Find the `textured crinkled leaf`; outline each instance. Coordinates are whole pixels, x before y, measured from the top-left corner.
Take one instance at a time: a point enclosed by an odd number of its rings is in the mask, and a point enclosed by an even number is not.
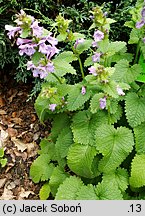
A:
[[[84,52],[84,51],[89,49],[91,47],[93,40],[85,40],[84,42],[77,45],[76,51],[80,54]]]
[[[138,29],[134,28],[134,30],[133,28],[130,34],[130,38],[128,42],[130,44],[137,44],[139,42],[140,36],[140,29]]]
[[[50,138],[50,137],[46,138],[45,138],[41,140],[40,145],[41,148],[38,153],[41,155],[42,154],[48,154],[48,155],[51,160],[55,160],[56,158],[55,144],[54,144]]]
[[[96,113],[100,108],[100,101],[99,103],[100,98],[103,98],[104,96],[104,94],[102,93],[97,93],[99,94],[95,94],[92,98],[90,102],[90,108],[92,113]]]
[[[106,183],[112,182],[115,185],[122,191],[120,192],[125,192],[125,191],[127,188],[129,184],[129,178],[127,170],[120,168],[118,168],[115,172],[106,174],[103,175],[103,181]]]
[[[104,40],[100,42],[99,41],[99,46],[98,51],[103,53],[107,53],[107,56],[112,56],[116,53],[123,49],[126,45],[126,43],[124,42],[118,41],[109,43],[109,40]]]
[[[122,194],[121,193],[121,192],[117,186],[116,184],[115,186],[113,182],[108,182],[102,181],[100,184],[99,182],[95,190],[97,196],[99,200],[122,200],[123,198]]]
[[[70,146],[72,145],[73,141],[73,137],[71,129],[68,127],[64,127],[66,128],[63,128],[61,132],[58,136],[56,143],[56,149],[58,156],[62,158],[66,157]]]
[[[56,59],[53,60],[55,70],[54,72],[58,77],[62,77],[68,73],[72,74],[76,74],[76,70],[71,66],[72,65],[67,62],[67,61],[59,59],[58,60]]]
[[[131,83],[136,80],[136,79],[138,76],[142,71],[142,69],[140,65],[138,64],[136,64],[130,67],[128,61],[124,59],[120,60],[115,66],[115,71],[113,75],[112,74],[112,79],[117,81],[120,82]]]
[[[75,32],[73,33],[73,37],[72,41],[74,41],[78,39],[85,38],[85,35],[77,32]]]
[[[129,180],[131,186],[135,188],[141,187],[145,186],[145,154],[140,154],[142,155],[135,155],[134,159],[132,160],[131,167],[131,176]]]
[[[107,117],[110,119],[108,119],[111,124],[117,123],[118,119],[119,121],[121,117],[123,112],[122,109],[121,105],[118,105],[117,109],[115,113],[110,114],[110,117]]]
[[[145,154],[145,123],[142,123],[142,124],[134,128],[135,140],[135,145],[137,154]]]
[[[67,105],[68,110],[70,111],[74,111],[78,109],[83,106],[85,102],[88,101],[91,95],[90,91],[87,91],[86,89],[86,93],[84,95],[81,93],[81,89],[80,85],[74,85],[71,89],[68,94]]]
[[[103,125],[99,127],[98,127],[96,131],[96,147],[99,152],[104,156],[101,160],[99,164],[99,170],[105,173],[109,173],[109,172],[114,170],[122,163],[132,150],[133,149],[134,141],[133,135],[131,131],[128,128],[122,127],[116,129],[111,125]]]
[[[56,57],[55,56],[55,60],[60,61],[62,60],[68,63],[72,63],[70,62],[77,60],[77,58],[74,54],[73,52],[69,51],[65,51],[61,53]]]
[[[65,179],[63,183],[59,186],[55,199],[56,200],[73,200],[77,199],[77,193],[80,189],[83,184],[83,182],[79,178],[74,176],[70,176],[70,177]]]
[[[98,198],[95,191],[95,187],[91,184],[87,185],[88,186],[84,185],[80,188],[80,189],[77,194],[77,200],[98,200]]]
[[[51,136],[54,141],[56,141],[57,138],[59,134],[62,130],[62,128],[66,128],[65,127],[67,128],[70,124],[70,120],[67,114],[66,113],[63,113],[55,115],[52,123]]]
[[[133,93],[128,93],[126,97],[125,105],[125,109],[126,115],[128,122],[131,127],[135,127],[139,125],[143,122],[145,121],[145,97],[139,97],[136,93],[132,92]]]
[[[97,153],[96,148],[94,147],[89,146],[85,145],[77,144],[75,143],[70,147],[67,158],[67,163],[70,169],[75,173],[80,176],[88,178],[92,178],[95,177],[93,172],[92,171],[92,166],[93,160],[95,156]],[[97,170],[97,167],[96,168]]]
[[[85,60],[84,65],[86,67],[87,67],[91,65],[93,65],[93,63],[92,56],[90,56]]]
[[[31,176],[34,183],[38,183],[40,181],[45,181],[49,179],[53,171],[54,167],[55,166],[51,163],[49,163],[50,161],[50,159],[48,155],[47,154],[43,154],[41,155],[35,160],[31,166],[30,171],[30,176]]]
[[[41,188],[39,192],[40,201],[41,200],[47,200],[48,196],[49,197],[51,190],[50,192],[50,187],[48,182],[44,184]]]
[[[60,167],[58,166],[56,167],[55,167],[53,171],[49,181],[49,185],[51,190],[51,192],[53,195],[54,196],[56,195],[57,191],[58,188],[60,184],[62,184],[64,180],[68,177],[69,177],[69,174],[63,171],[64,170]]]
[[[118,105],[118,101],[116,99],[110,98],[111,99],[107,99],[107,106],[106,104],[107,111],[109,108],[110,113],[113,114],[117,112]]]
[[[77,143],[88,145],[92,145],[91,146],[95,145],[95,140],[94,135],[96,127],[97,120],[98,119],[94,117],[96,116],[92,114],[88,111],[80,111],[74,115],[72,119],[72,121],[73,121],[71,126],[74,137],[74,142]]]
[[[117,90],[117,83],[115,81],[111,80],[111,81],[102,86],[102,89],[105,93],[114,98],[118,98],[119,96]]]

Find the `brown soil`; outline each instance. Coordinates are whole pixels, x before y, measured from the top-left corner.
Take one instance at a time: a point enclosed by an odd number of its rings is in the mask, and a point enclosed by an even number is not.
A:
[[[3,75],[0,81],[0,143],[0,147],[4,147],[5,151],[5,157],[8,161],[6,166],[2,169],[0,165],[0,199],[13,199],[17,200],[22,199],[39,199],[39,191],[42,184],[34,184],[30,178],[29,172],[31,164],[37,157],[37,152],[39,148],[39,144],[41,139],[47,136],[50,128],[49,122],[45,127],[41,124],[40,124],[34,109],[34,101],[27,102],[28,96],[32,88],[32,85],[21,83],[17,83],[13,78],[9,78]]]

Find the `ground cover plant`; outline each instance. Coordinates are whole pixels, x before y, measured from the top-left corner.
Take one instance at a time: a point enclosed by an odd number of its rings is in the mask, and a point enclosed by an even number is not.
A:
[[[43,125],[48,118],[52,121],[52,125],[51,132],[48,137],[42,140],[40,144],[39,156],[33,163],[30,170],[30,176],[35,183],[44,182],[44,184],[40,190],[40,199],[45,199],[52,198],[56,199],[89,200],[98,200],[111,199],[115,200],[128,199],[145,199],[145,134],[144,130],[145,126],[145,65],[144,61],[145,57],[145,1],[138,0],[135,7],[131,11],[132,19],[124,24],[131,29],[130,39],[127,43],[123,41],[110,41],[109,34],[111,24],[116,21],[107,17],[107,13],[103,12],[103,8],[99,6],[94,7],[90,13],[92,24],[88,30],[87,35],[81,33],[73,32],[70,27],[71,20],[65,19],[60,13],[56,18],[50,31],[41,26],[33,16],[27,15],[22,9],[18,15],[17,13],[16,26],[7,25],[5,26],[9,39],[15,41],[21,56],[26,55],[29,59],[27,63],[27,69],[31,71],[34,77],[39,77],[45,80],[40,93],[35,102],[35,109]],[[128,53],[128,44],[136,47],[136,53]],[[78,63],[78,67],[73,67],[74,62]],[[79,79],[75,78],[79,73]],[[63,47],[67,47],[66,51]],[[67,78],[69,73],[69,81]]]

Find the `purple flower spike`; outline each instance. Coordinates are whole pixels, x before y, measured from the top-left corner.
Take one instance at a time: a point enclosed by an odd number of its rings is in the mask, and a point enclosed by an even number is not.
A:
[[[85,86],[82,86],[81,93],[83,95],[87,94],[86,93],[86,89]]]
[[[77,39],[74,45],[75,50],[76,49],[79,43],[80,44],[84,43],[85,40],[82,38],[78,38],[80,39]]]
[[[100,62],[100,59],[101,53],[96,53],[98,52],[94,53],[94,55],[92,57],[93,62]]]
[[[142,18],[145,18],[145,8],[144,6],[141,12]]]
[[[98,42],[102,40],[103,38],[104,40],[104,33],[99,30],[96,30],[94,33],[94,38],[95,42]]]
[[[106,97],[102,98],[99,99],[100,107],[102,109],[104,109],[106,106]]]
[[[90,72],[89,73],[95,76],[97,76],[96,69],[94,66],[92,66],[89,68],[88,69]]]
[[[7,34],[8,35],[9,39],[13,39],[11,38],[14,37],[15,33],[21,30],[21,28],[19,27],[14,27],[10,25],[5,25],[5,29],[10,32],[7,33]]]
[[[49,104],[49,108],[51,111],[55,111],[55,109],[57,105],[58,104]]]
[[[117,88],[118,95],[123,96],[126,94],[123,92],[122,87],[121,89],[118,85]]]

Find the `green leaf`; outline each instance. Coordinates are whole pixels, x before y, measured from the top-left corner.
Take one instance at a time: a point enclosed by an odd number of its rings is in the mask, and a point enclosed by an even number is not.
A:
[[[39,192],[40,201],[41,200],[47,200],[48,196],[49,197],[51,190],[50,192],[50,187],[48,182],[44,184],[41,188]]]
[[[2,158],[1,160],[0,158],[0,163],[2,168],[6,166],[7,162],[7,158]]]
[[[142,123],[142,124],[134,128],[135,140],[135,145],[137,154],[145,154],[145,123]]]
[[[70,111],[74,111],[78,109],[83,106],[85,102],[88,101],[91,95],[91,92],[86,89],[86,93],[83,95],[81,92],[81,88],[82,86],[77,84],[73,86],[72,87],[68,94],[67,105],[68,110]]]
[[[73,200],[77,199],[77,193],[83,184],[83,182],[79,178],[74,176],[70,176],[70,177],[65,179],[63,183],[59,186],[55,199],[56,200]]]
[[[56,37],[59,42],[65,41],[67,36],[67,32],[65,33],[61,33]]]
[[[4,149],[2,148],[0,148],[0,157],[1,159],[4,155]]]
[[[56,143],[56,149],[58,156],[62,158],[66,157],[70,146],[72,145],[73,141],[73,137],[71,129],[69,127],[65,128],[67,127],[63,128],[61,132],[58,136]]]
[[[103,181],[106,183],[112,182],[115,185],[123,192],[125,192],[125,191],[127,188],[129,184],[129,178],[127,170],[120,168],[118,168],[115,172],[106,174],[103,175]]]
[[[130,38],[128,42],[130,44],[138,44],[140,37],[140,32],[142,32],[138,29],[134,28],[134,30],[133,28],[130,34]]]
[[[72,41],[74,41],[78,39],[85,38],[85,35],[80,33],[75,32],[73,33],[73,37]]]
[[[86,110],[82,111],[81,111],[75,114],[72,119],[72,126],[71,126],[74,137],[74,142],[77,143],[88,145],[92,146],[95,145],[95,139],[94,134],[96,129],[97,119],[95,116],[88,111],[84,111]]]
[[[91,47],[93,41],[91,40],[86,40],[82,43],[78,44],[76,50],[78,53],[79,54],[80,54],[87,50]]]
[[[97,152],[95,148],[95,147],[86,146],[86,145],[77,144],[75,143],[70,147],[67,158],[68,159],[67,162],[70,169],[75,173],[80,176],[88,178],[92,178],[95,177],[93,172],[92,171],[92,166],[93,160]],[[96,168],[97,170],[97,167]]]
[[[104,94],[102,93],[97,93],[99,94],[95,94],[92,98],[90,104],[90,108],[92,113],[96,113],[100,108],[100,101],[99,103],[100,98],[103,98],[104,96]]]
[[[131,176],[129,180],[131,186],[135,188],[141,187],[145,186],[145,154],[140,154],[142,155],[135,155],[135,156],[132,162],[131,167]]]
[[[38,183],[40,181],[47,181],[50,177],[53,171],[54,167],[55,166],[51,163],[49,163],[50,161],[50,159],[48,155],[47,154],[43,154],[41,155],[35,160],[31,166],[30,171],[30,175],[34,183]]]
[[[49,185],[51,190],[51,192],[53,195],[54,196],[56,195],[57,191],[58,188],[60,184],[62,184],[64,180],[68,177],[69,177],[69,174],[65,172],[64,171],[61,167],[57,166],[58,167],[55,167],[53,171],[49,181]]]
[[[103,181],[102,182],[98,184],[95,190],[97,196],[99,200],[122,200],[123,198],[123,197],[120,190],[118,188],[116,184],[115,186],[113,182],[109,182]]]
[[[35,109],[39,118],[40,122],[42,122],[46,119],[48,118],[47,112],[49,105],[49,98],[45,97],[41,97],[41,95],[39,95],[36,100],[35,103]]]
[[[80,189],[77,194],[77,200],[98,200],[98,198],[95,191],[95,187],[91,184],[87,185],[88,186],[84,185],[80,188]]]
[[[142,71],[142,69],[140,65],[138,64],[132,65],[134,66],[129,67],[129,63],[128,61],[123,59],[124,60],[120,60],[115,66],[115,71],[111,78],[114,80],[118,81],[119,82],[131,83],[136,80],[138,76]]]
[[[84,65],[86,67],[87,67],[91,65],[93,65],[93,63],[92,56],[90,56],[85,60]]]
[[[101,172],[108,173],[111,171],[113,171],[122,163],[132,150],[133,149],[134,141],[133,135],[131,131],[128,128],[122,127],[116,129],[111,125],[103,125],[99,127],[98,127],[96,131],[96,147],[100,154],[101,153],[102,153],[104,157],[101,160],[99,164],[99,169]]]
[[[67,62],[67,61],[59,59],[58,60],[57,58],[53,60],[55,70],[55,74],[59,77],[63,77],[65,75],[69,73],[71,74],[75,74],[76,76],[76,70],[71,66],[72,65]]]
[[[69,51],[65,51],[59,54],[59,55],[55,57],[55,61],[62,61],[60,60],[67,62],[67,63],[71,63],[72,61],[76,61],[77,59],[77,58],[74,54],[73,52]]]
[[[35,52],[32,56],[32,61],[34,65],[38,65],[38,64],[40,60],[44,55],[43,54],[39,52]]]
[[[70,123],[70,120],[67,114],[65,113],[61,113],[56,115],[55,115],[53,119],[51,132],[51,136],[54,141],[55,142],[59,134],[61,133],[62,129],[62,128],[66,128],[69,127]]]
[[[48,154],[48,155],[51,160],[55,160],[56,158],[55,144],[52,142],[51,137],[47,138],[46,138],[42,140],[41,139],[40,145],[41,149],[39,151],[40,156],[42,154]]]
[[[109,82],[102,86],[102,89],[105,93],[114,98],[118,98],[119,96],[117,90],[117,83],[115,81],[111,80]]]
[[[108,40],[104,40],[104,41],[99,42],[99,46],[98,51],[104,53],[106,53],[108,57],[111,56],[112,56],[116,53],[123,49],[126,45],[126,42],[124,42],[118,41],[109,43],[109,42]]]
[[[131,92],[133,93],[128,93],[126,97],[125,108],[126,115],[128,122],[131,127],[135,127],[139,125],[143,122],[145,121],[145,97],[140,97],[135,93]]]
[[[122,116],[122,112],[123,113],[121,105],[118,105],[116,112],[112,114],[110,114],[109,120],[111,124],[117,123],[118,119],[119,121]]]

